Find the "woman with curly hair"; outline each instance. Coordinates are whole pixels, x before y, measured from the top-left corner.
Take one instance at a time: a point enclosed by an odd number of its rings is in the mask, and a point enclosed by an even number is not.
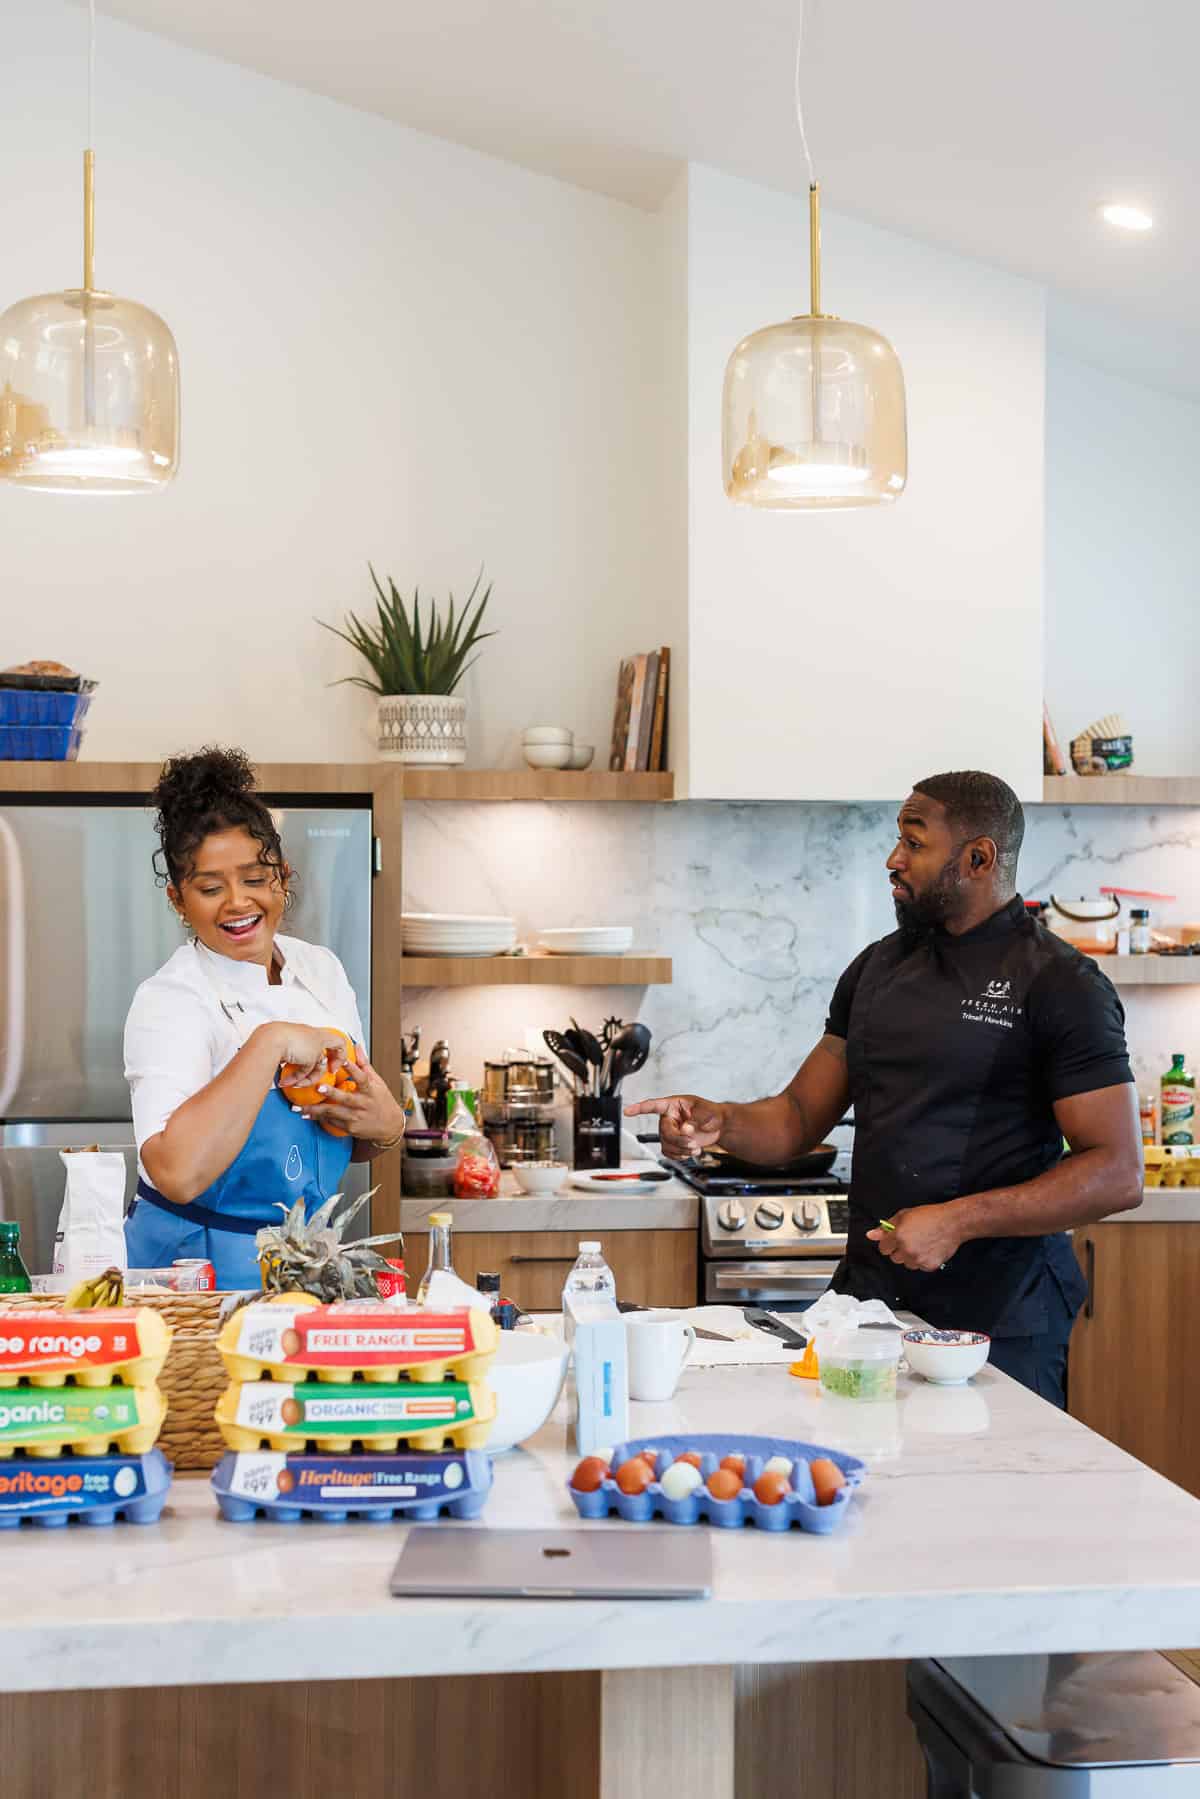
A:
[[[189,939],[135,994],[125,1029],[125,1061],[140,1160],[137,1197],[125,1223],[130,1266],[159,1268],[185,1256],[211,1260],[219,1288],[258,1287],[255,1234],[302,1195],[309,1213],[339,1189],[349,1160],[365,1160],[400,1143],[404,1123],[403,1110],[366,1058],[357,1002],[343,967],[332,951],[277,933],[291,901],[292,875],[271,813],[255,790],[254,771],[242,752],[207,749],[167,761],[154,792],[161,848],[155,866]],[[295,1065],[294,1085],[319,1087],[321,1102],[297,1110],[277,1085],[284,1064]],[[333,1087],[332,1077],[341,1066],[351,1071],[356,1091]]]

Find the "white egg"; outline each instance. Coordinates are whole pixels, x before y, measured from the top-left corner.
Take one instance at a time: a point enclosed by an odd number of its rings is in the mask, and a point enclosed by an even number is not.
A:
[[[684,1499],[702,1484],[702,1477],[698,1468],[692,1463],[676,1461],[662,1474],[660,1482],[663,1494],[667,1499],[675,1501]]]
[[[770,1458],[764,1463],[762,1472],[778,1473],[786,1477],[790,1477],[793,1469],[793,1462],[788,1458],[781,1456],[775,1456]]]

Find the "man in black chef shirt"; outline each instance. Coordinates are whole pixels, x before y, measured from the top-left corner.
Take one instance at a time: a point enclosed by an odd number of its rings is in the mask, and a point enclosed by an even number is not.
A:
[[[659,1114],[665,1152],[682,1157],[716,1145],[749,1162],[776,1166],[816,1146],[853,1103],[855,1131],[847,1250],[832,1283],[836,1290],[915,1312],[934,1326],[978,1329],[992,1336],[991,1362],[1043,1396],[1064,1405],[1067,1341],[1085,1290],[1066,1230],[1140,1204],[1143,1172],[1139,1119],[1117,994],[1096,964],[1028,916],[1014,885],[1025,820],[1016,794],[996,776],[966,771],[922,781],[900,808],[898,840],[888,860],[899,930],[862,951],[837,982],[824,1036],[782,1094],[750,1104],[716,1103],[689,1094],[648,1101],[627,1111]]]

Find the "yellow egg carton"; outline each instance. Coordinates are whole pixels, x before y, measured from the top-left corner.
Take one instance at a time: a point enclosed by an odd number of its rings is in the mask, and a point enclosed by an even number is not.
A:
[[[384,1383],[302,1381],[294,1383],[275,1380],[231,1384],[217,1402],[214,1416],[229,1449],[249,1453],[265,1446],[284,1453],[313,1445],[319,1453],[342,1453],[356,1443],[371,1451],[390,1452],[402,1449],[481,1448],[487,1440],[497,1405],[492,1390],[484,1384],[449,1381],[423,1384],[405,1380]]]
[[[147,1454],[155,1444],[167,1411],[166,1399],[157,1385],[134,1387],[115,1384],[105,1388],[66,1387],[51,1391],[20,1388],[0,1394],[0,1460],[21,1453],[34,1457],[56,1457],[69,1450],[83,1456],[99,1456],[115,1450],[134,1455]]]
[[[64,1311],[45,1308],[0,1313],[0,1390],[25,1385],[42,1388],[60,1388],[70,1383],[83,1388],[105,1389],[118,1382],[135,1387],[150,1387],[156,1382],[167,1356],[173,1333],[156,1309],[143,1307]]]
[[[496,1354],[498,1329],[486,1310],[464,1307],[438,1312],[358,1301],[324,1306],[305,1295],[290,1295],[240,1308],[225,1323],[218,1337],[218,1348],[232,1381],[251,1382],[270,1379],[298,1382],[313,1377],[330,1383],[349,1382],[357,1376],[370,1383],[392,1383],[404,1375],[415,1383],[439,1383],[453,1378],[470,1383],[482,1377]]]
[[[1146,1188],[1200,1188],[1200,1146],[1162,1145],[1144,1145],[1144,1184]]]

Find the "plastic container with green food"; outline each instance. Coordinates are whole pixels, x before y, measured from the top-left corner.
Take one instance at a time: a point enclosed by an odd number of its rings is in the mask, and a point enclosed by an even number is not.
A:
[[[901,1353],[901,1335],[899,1331],[843,1330],[827,1340],[818,1339],[819,1378],[822,1389],[838,1397],[866,1401],[891,1400],[896,1399],[898,1367]]]

